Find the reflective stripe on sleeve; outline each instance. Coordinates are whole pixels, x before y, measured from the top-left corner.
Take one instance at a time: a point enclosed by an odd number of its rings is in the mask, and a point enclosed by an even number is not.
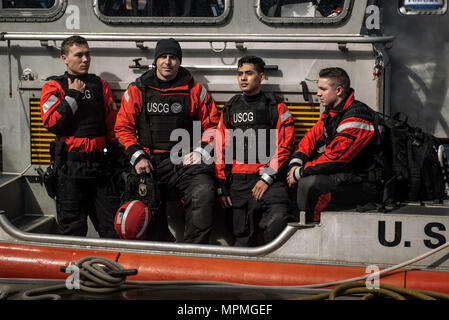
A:
[[[273,182],[274,181],[272,177],[266,173],[263,173],[261,177],[261,179],[265,181],[268,185],[271,185]]]
[[[199,101],[204,102],[204,98],[205,99],[207,94],[207,90],[202,86],[201,85],[202,90],[201,88],[200,99],[201,100]]]
[[[374,131],[374,127],[372,124],[368,124],[359,122],[350,122],[342,124],[337,128],[337,132],[340,132],[346,129],[350,128],[366,130],[370,131]]]
[[[281,115],[281,122],[283,122],[288,119],[291,115],[292,114],[288,111],[287,111]]]
[[[140,156],[145,154],[143,150],[139,150],[135,152],[131,157],[130,161],[131,165],[133,165],[134,166],[136,161],[138,158]]]
[[[67,102],[72,110],[73,114],[74,113],[78,110],[78,105],[75,98],[74,98],[70,96],[65,96],[65,98],[64,98]]]
[[[298,158],[294,158],[290,161],[289,165],[298,164],[296,165],[302,166],[303,164],[303,160],[302,160]]]
[[[54,95],[51,95],[43,105],[42,108],[44,114],[56,103],[58,102],[58,98]]]
[[[211,158],[210,154],[203,148],[201,147],[199,147],[193,150],[193,151],[198,153],[203,157],[205,161],[209,161]]]

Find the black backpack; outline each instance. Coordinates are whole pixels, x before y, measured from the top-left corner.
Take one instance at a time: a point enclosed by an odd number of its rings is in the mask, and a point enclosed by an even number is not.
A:
[[[446,186],[449,180],[449,174],[448,165],[444,148],[437,138],[418,127],[413,127],[407,123],[408,118],[399,112],[391,118],[377,112],[375,118],[377,133],[378,152],[376,161],[382,169],[382,176],[383,194],[382,201],[384,206],[395,202],[418,201],[433,201],[442,203],[447,194]]]

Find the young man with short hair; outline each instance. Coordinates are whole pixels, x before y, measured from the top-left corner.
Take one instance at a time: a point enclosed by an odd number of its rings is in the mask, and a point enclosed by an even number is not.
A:
[[[298,183],[297,196],[299,209],[306,212],[306,222],[320,222],[320,212],[330,205],[335,205],[341,207],[353,207],[375,201],[378,196],[378,189],[374,161],[374,155],[376,151],[376,132],[374,124],[373,110],[363,103],[356,100],[354,91],[350,86],[350,80],[345,70],[335,67],[322,69],[319,73],[318,88],[317,94],[322,105],[325,109],[319,121],[306,134],[300,142],[290,161],[287,179],[289,186],[293,187]],[[319,149],[325,145],[325,152],[320,154]]]
[[[67,235],[85,236],[87,232],[87,219],[89,215],[100,237],[116,238],[113,222],[116,211],[120,205],[119,196],[111,182],[111,168],[108,164],[108,159],[104,151],[106,147],[110,151],[118,147],[114,133],[114,127],[116,116],[116,106],[108,83],[103,79],[95,75],[88,73],[91,61],[89,46],[86,40],[79,36],[71,36],[63,41],[61,48],[61,58],[67,69],[63,75],[50,77],[50,81],[43,86],[40,99],[41,103],[41,115],[44,127],[57,136],[55,143],[53,158],[56,168],[58,178],[56,199],[57,209],[57,220],[60,233]]]
[[[277,237],[291,219],[287,186],[283,180],[280,170],[288,160],[294,146],[294,126],[292,117],[285,104],[272,94],[262,92],[261,84],[265,77],[264,69],[265,63],[261,58],[253,56],[247,56],[239,59],[237,78],[242,94],[236,95],[224,106],[217,132],[216,142],[217,146],[216,150],[217,154],[216,173],[218,179],[220,202],[222,207],[230,209],[232,216],[233,232],[235,240],[234,246],[244,246],[260,244],[258,237],[259,231],[263,231],[263,242],[267,243]]]

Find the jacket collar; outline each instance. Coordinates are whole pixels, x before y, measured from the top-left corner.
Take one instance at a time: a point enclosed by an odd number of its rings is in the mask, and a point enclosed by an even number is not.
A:
[[[354,89],[350,88],[350,90],[346,98],[336,106],[334,107],[326,108],[326,109],[323,113],[324,118],[328,116],[326,115],[334,116],[346,110],[354,101],[355,100],[354,95]]]
[[[177,75],[173,80],[165,82],[170,84],[169,87],[178,87],[186,85],[190,80],[192,76],[188,70],[180,66]],[[164,82],[157,78],[156,74],[156,70],[157,69],[153,68],[141,76],[142,78],[142,83],[148,86],[156,88],[160,88],[164,86]]]

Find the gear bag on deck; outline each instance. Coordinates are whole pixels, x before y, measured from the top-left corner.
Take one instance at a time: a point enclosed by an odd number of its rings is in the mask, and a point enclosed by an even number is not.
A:
[[[382,201],[384,206],[394,202],[413,201],[442,201],[446,196],[446,185],[448,181],[448,167],[447,160],[440,161],[446,157],[443,147],[437,138],[418,127],[413,127],[407,123],[408,118],[403,113],[397,113],[392,118],[376,112],[375,118],[378,137],[378,148],[377,161],[382,170],[383,197]]]

